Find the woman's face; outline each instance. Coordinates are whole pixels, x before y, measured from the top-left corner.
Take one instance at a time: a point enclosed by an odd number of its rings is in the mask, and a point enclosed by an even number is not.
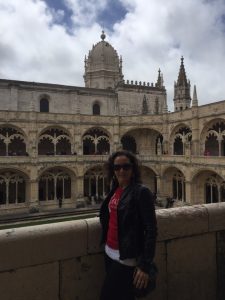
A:
[[[114,161],[114,173],[118,181],[120,187],[125,187],[130,184],[133,173],[132,165],[129,159],[129,158],[124,155],[120,156],[117,156]]]

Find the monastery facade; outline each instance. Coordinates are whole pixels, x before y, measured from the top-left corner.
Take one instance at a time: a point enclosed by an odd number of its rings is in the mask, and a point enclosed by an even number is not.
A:
[[[128,81],[124,80],[122,70],[122,59],[106,40],[103,31],[100,41],[94,46],[85,59],[84,87],[70,86],[0,79],[0,214],[35,211],[44,211],[56,209],[59,205],[65,208],[92,207],[101,202],[108,190],[103,167],[110,153],[119,149],[126,149],[136,153],[141,162],[143,182],[161,199],[171,197],[181,204],[198,204],[225,201],[225,101],[199,106],[195,86],[191,100],[191,86],[186,76],[183,58],[178,73],[178,78],[174,86],[174,112],[168,112],[166,89],[163,82],[163,76],[160,69],[155,83]]]

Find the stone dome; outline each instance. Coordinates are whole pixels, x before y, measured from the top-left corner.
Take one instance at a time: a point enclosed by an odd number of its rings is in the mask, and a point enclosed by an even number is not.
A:
[[[122,59],[119,59],[117,52],[112,46],[112,45],[105,41],[105,35],[103,30],[101,37],[101,41],[94,45],[93,44],[92,50],[90,50],[87,59],[85,56],[85,75],[84,73],[85,85],[86,87],[107,88],[111,87],[112,89],[120,81],[121,81],[123,77],[122,72]]]
[[[119,58],[117,52],[108,42],[104,40],[105,37],[104,32],[101,36],[102,40],[95,45],[94,45],[92,49],[89,53],[87,61],[87,68],[90,68],[91,71],[102,69],[104,70],[117,71],[119,70]]]

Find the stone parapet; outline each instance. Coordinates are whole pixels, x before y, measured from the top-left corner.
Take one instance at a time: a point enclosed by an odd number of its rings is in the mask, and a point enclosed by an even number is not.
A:
[[[2,300],[20,299],[53,300],[97,300],[104,275],[103,250],[100,246],[100,226],[98,217],[86,220],[72,221],[4,230],[0,230],[0,282],[0,292]],[[161,210],[157,211],[158,231],[158,239],[155,259],[159,270],[157,288],[147,299],[156,300],[220,300],[224,299],[225,291],[222,277],[225,271],[225,266],[217,263],[223,261],[223,256],[225,252],[225,203],[219,203]]]

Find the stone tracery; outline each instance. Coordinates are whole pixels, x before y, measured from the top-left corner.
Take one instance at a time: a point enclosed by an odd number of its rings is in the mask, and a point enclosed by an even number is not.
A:
[[[10,127],[1,127],[0,130],[0,155],[3,156],[9,156],[26,155],[26,143],[24,135],[18,130],[14,128]]]
[[[184,155],[185,153],[185,149],[186,145],[191,143],[192,137],[192,133],[190,128],[186,127],[181,127],[180,129],[175,132],[173,140],[173,154],[176,155]]]
[[[0,205],[5,205],[22,203],[26,201],[26,183],[25,178],[21,175],[13,171],[6,171],[0,173]]]
[[[110,140],[108,134],[102,130],[97,128],[92,128],[85,133],[83,137],[83,154],[86,155],[100,155],[109,154],[110,152]]]
[[[60,129],[54,128],[52,128],[45,131],[41,134],[39,138],[38,149],[38,154],[41,155],[67,155],[71,154],[71,139],[68,134],[64,131]]]
[[[205,135],[205,148],[204,155],[211,156],[225,156],[225,122],[221,122],[214,123],[207,131]]]
[[[39,180],[39,200],[42,201],[57,200],[61,199],[63,200],[72,198],[71,197],[71,177],[68,172],[62,169],[53,168],[44,172],[41,176]]]
[[[108,188],[106,178],[102,167],[96,167],[92,168],[87,171],[84,176],[84,196],[88,198],[89,199],[89,203],[93,205],[102,201],[108,191]]]

